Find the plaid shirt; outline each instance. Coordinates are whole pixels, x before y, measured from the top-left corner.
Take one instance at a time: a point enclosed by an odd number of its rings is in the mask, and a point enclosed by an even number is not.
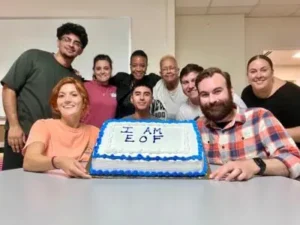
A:
[[[243,109],[237,108],[234,119],[222,129],[217,127],[216,124],[203,117],[197,120],[197,125],[202,137],[202,141],[208,158],[209,163],[216,164],[224,164],[229,161],[249,159],[256,157],[265,158],[275,158],[280,160],[286,165],[290,172],[290,177],[295,178],[300,175],[300,153],[295,143],[278,120],[274,117],[272,113],[262,108]]]

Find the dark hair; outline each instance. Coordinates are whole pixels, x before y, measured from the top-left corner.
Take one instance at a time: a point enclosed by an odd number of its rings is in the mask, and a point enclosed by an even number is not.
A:
[[[148,84],[148,83],[143,80],[139,80],[135,82],[131,90],[131,93],[133,93],[136,88],[141,87],[147,87],[149,90],[150,88],[151,94],[153,94],[153,90],[152,86]]]
[[[202,73],[197,76],[195,83],[197,89],[199,92],[198,85],[202,80],[203,80],[210,77],[214,77],[212,76],[217,73],[222,75],[224,78],[226,82],[226,85],[229,91],[230,89],[231,91],[232,87],[230,76],[227,72],[224,72],[220,69],[215,67],[211,67],[211,68],[206,69],[202,71]]]
[[[140,57],[144,57],[146,60],[146,62],[148,62],[148,58],[146,53],[142,50],[138,50],[134,51],[131,55],[130,60],[131,63],[133,57],[140,56]]]
[[[258,59],[262,59],[266,61],[267,61],[267,62],[271,68],[272,71],[273,69],[273,63],[272,61],[268,56],[264,55],[256,55],[251,58],[249,60],[247,64],[247,70],[249,69],[249,65],[254,61]]]
[[[98,54],[98,55],[94,57],[93,64],[93,70],[95,67],[95,63],[96,65],[97,61],[102,60],[107,61],[109,64],[112,70],[112,63],[113,63],[111,59],[108,55],[102,54]]]
[[[204,70],[203,67],[200,66],[196,64],[188,64],[183,68],[182,69],[180,73],[180,80],[181,82],[182,78],[192,72],[198,73],[196,74],[198,75]]]
[[[59,40],[61,40],[62,36],[68,34],[73,34],[77,36],[80,40],[83,49],[87,46],[88,42],[88,36],[84,27],[78,24],[70,23],[66,23],[61,26],[57,28],[57,35],[56,35]]]

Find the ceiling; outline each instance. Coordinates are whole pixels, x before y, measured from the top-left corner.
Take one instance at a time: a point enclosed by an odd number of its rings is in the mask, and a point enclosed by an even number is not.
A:
[[[247,17],[295,17],[300,16],[300,0],[176,0],[176,15],[206,15],[243,14]]]
[[[300,58],[293,58],[293,55],[297,53],[300,53],[300,50],[268,50],[271,52],[268,56],[272,61],[274,65],[283,66],[299,66],[300,64]],[[266,52],[267,51],[264,51],[264,55]]]

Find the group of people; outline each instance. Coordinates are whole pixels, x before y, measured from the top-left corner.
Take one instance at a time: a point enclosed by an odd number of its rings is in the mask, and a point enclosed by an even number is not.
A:
[[[89,81],[83,80],[72,66],[73,60],[83,52],[88,43],[88,36],[83,26],[67,22],[57,29],[57,42],[58,50],[55,54],[35,49],[24,52],[15,62],[1,82],[3,86],[3,104],[7,119],[5,137],[3,169],[23,168],[30,171],[42,172],[54,169],[61,169],[71,177],[89,178],[85,166],[95,143],[103,122],[111,118],[196,120],[209,163],[222,165],[209,176],[217,180],[247,180],[256,175],[278,175],[296,178],[300,175],[300,127],[299,106],[300,89],[297,85],[275,78],[272,61],[265,55],[257,55],[250,59],[247,65],[247,74],[250,85],[245,88],[241,98],[234,92],[229,74],[218,68],[203,68],[196,64],[189,64],[180,70],[174,56],[166,55],[160,61],[160,76],[153,73],[146,75],[148,60],[146,53],[140,50],[133,52],[130,59],[130,74],[120,72],[112,76],[113,62],[108,55],[100,54],[95,57],[93,63],[93,79]]]

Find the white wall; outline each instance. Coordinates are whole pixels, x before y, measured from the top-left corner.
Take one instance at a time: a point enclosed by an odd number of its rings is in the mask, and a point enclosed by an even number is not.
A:
[[[246,78],[246,63],[251,57],[257,54],[262,54],[264,50],[287,50],[300,49],[300,31],[299,26],[300,22],[300,18],[244,18],[244,16],[232,16],[221,15],[217,16],[176,16],[176,55],[179,60],[180,65],[182,66],[190,62],[195,62],[205,67],[215,65],[231,73],[234,87],[238,94],[244,88],[247,83]]]
[[[45,18],[72,18],[119,17],[131,17],[132,21],[132,50],[143,49],[148,54],[149,62],[148,72],[158,72],[159,61],[162,56],[166,54],[175,54],[175,0],[101,0],[45,0],[10,0],[0,4],[0,18],[34,18],[38,17]],[[55,42],[55,34],[53,34],[53,39]],[[101,36],[98,40],[101,41]]]
[[[300,85],[300,66],[274,66],[274,74],[275,76],[284,80],[295,81],[295,85],[296,83],[299,87]]]
[[[214,66],[218,67],[230,73],[235,91],[236,91],[239,95],[247,83],[245,73],[245,32],[244,17],[241,15],[226,15],[222,16],[176,16],[176,56],[179,62],[179,65],[182,67],[189,63],[196,63],[204,67],[204,68]]]
[[[294,17],[292,18],[246,18],[245,20],[246,54],[246,58],[247,60],[251,57],[257,54],[262,54],[264,50],[294,50],[300,48],[300,28],[299,30],[300,18]]]

